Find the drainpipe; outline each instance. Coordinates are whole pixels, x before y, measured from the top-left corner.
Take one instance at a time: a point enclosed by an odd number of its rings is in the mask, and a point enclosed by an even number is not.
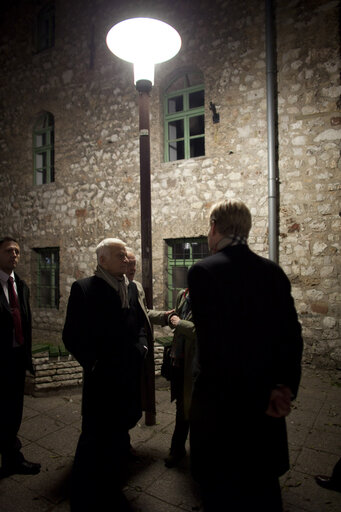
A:
[[[277,91],[276,84],[276,75],[277,71],[276,60],[276,49],[275,26],[274,9],[272,0],[265,0],[266,16],[266,72],[267,94],[267,126],[268,148],[268,230],[269,252],[269,259],[278,263],[278,199],[279,194],[278,187],[278,165],[276,145],[277,141],[277,100],[276,95]]]

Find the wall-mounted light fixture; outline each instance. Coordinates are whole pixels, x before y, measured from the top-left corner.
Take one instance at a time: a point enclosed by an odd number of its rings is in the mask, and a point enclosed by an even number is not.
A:
[[[210,107],[209,107],[212,112],[212,119],[215,124],[220,122],[220,115],[216,110],[216,105],[212,102],[210,102]]]

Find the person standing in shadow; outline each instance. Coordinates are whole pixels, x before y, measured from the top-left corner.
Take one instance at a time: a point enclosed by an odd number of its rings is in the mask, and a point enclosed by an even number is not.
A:
[[[144,327],[144,314],[138,300],[137,286],[125,277],[128,262],[126,244],[117,238],[107,238],[96,247],[97,265],[94,276],[75,281],[71,288],[63,334],[63,340],[66,347],[84,368],[82,407],[82,429],[75,456],[71,485],[71,512],[92,512],[96,510],[114,510],[120,512],[132,510],[122,490],[130,448],[129,439],[129,429],[133,428],[142,415],[141,402],[141,373],[143,362],[147,352],[147,342]]]
[[[26,369],[33,374],[31,344],[32,346],[32,334],[31,315],[29,299],[30,293],[28,287],[15,271],[20,259],[20,247],[17,241],[11,237],[5,237],[0,240],[0,353],[0,451],[2,458],[2,465],[0,469],[0,478],[4,478],[14,474],[34,475],[40,473],[41,464],[27,461],[21,451],[21,443],[17,435],[21,425],[23,410]]]
[[[242,201],[228,201],[217,203],[211,210],[209,221],[208,244],[212,254],[192,266],[188,273],[188,283],[197,338],[198,373],[194,381],[190,418],[191,473],[199,483],[203,498],[205,512],[245,511],[282,512],[282,507],[279,477],[289,469],[289,459],[285,417],[290,413],[291,401],[297,394],[301,374],[302,338],[289,280],[279,265],[254,253],[248,246],[247,241],[252,222],[250,211]]]

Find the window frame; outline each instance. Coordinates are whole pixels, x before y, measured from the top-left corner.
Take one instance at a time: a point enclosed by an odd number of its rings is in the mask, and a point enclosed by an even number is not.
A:
[[[167,306],[170,310],[175,307],[175,298],[180,290],[186,287],[185,285],[178,287],[174,286],[173,268],[186,268],[188,270],[193,264],[209,255],[207,237],[203,236],[198,237],[192,237],[184,238],[186,237],[167,239],[165,240],[167,247]],[[189,251],[189,258],[180,258],[174,257],[173,247],[174,248],[176,244],[182,244],[190,244]],[[201,257],[193,257],[193,244],[202,242],[202,245],[206,245],[206,251],[201,249]]]
[[[60,260],[59,256],[60,252],[59,247],[46,247],[44,248],[34,248],[36,255],[36,278],[35,287],[36,291],[35,298],[36,307],[42,309],[59,309],[60,288],[59,284],[60,268]],[[50,273],[49,284],[47,285],[42,283],[42,271],[49,271]],[[42,291],[44,289],[50,290],[49,296],[49,300],[45,301]],[[44,264],[42,260],[48,256],[54,261],[49,264]]]
[[[54,117],[50,112],[46,112],[41,114],[36,121],[33,131],[33,157],[34,179],[34,185],[43,185],[49,183],[54,182]],[[37,146],[37,137],[45,138],[45,143],[41,145]],[[38,156],[42,158],[43,164],[39,168],[37,162]],[[41,175],[41,179],[37,178]]]
[[[54,47],[55,41],[55,2],[51,2],[46,5],[42,7],[39,11],[36,16],[35,41],[35,49],[37,53],[39,53],[50,48]]]
[[[173,162],[181,159],[171,160],[169,157],[169,146],[171,142],[184,142],[184,155],[183,159],[195,158],[195,156],[191,156],[190,152],[191,146],[191,141],[197,139],[203,139],[204,145],[204,154],[199,156],[205,156],[205,92],[204,83],[170,92],[164,95],[164,158],[165,162]],[[174,139],[169,138],[169,123],[179,120],[183,120],[184,133],[182,137]],[[202,134],[194,135],[190,136],[190,118],[203,115],[203,122],[204,130]],[[168,113],[168,104],[169,100],[178,96],[183,96],[183,110],[173,113]],[[203,105],[199,107],[190,108],[189,96],[193,93],[203,91],[204,98]]]

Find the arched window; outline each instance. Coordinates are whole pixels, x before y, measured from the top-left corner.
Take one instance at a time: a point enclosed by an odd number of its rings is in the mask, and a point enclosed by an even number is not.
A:
[[[173,77],[165,90],[164,99],[164,117],[165,125],[164,129],[165,139],[165,160],[166,162],[195,157],[205,155],[205,133],[204,110],[204,86],[202,73],[195,71],[186,71]]]
[[[48,112],[43,112],[38,118],[34,126],[33,137],[34,176],[34,184],[39,185],[49,183],[54,181],[54,118],[52,114]]]

